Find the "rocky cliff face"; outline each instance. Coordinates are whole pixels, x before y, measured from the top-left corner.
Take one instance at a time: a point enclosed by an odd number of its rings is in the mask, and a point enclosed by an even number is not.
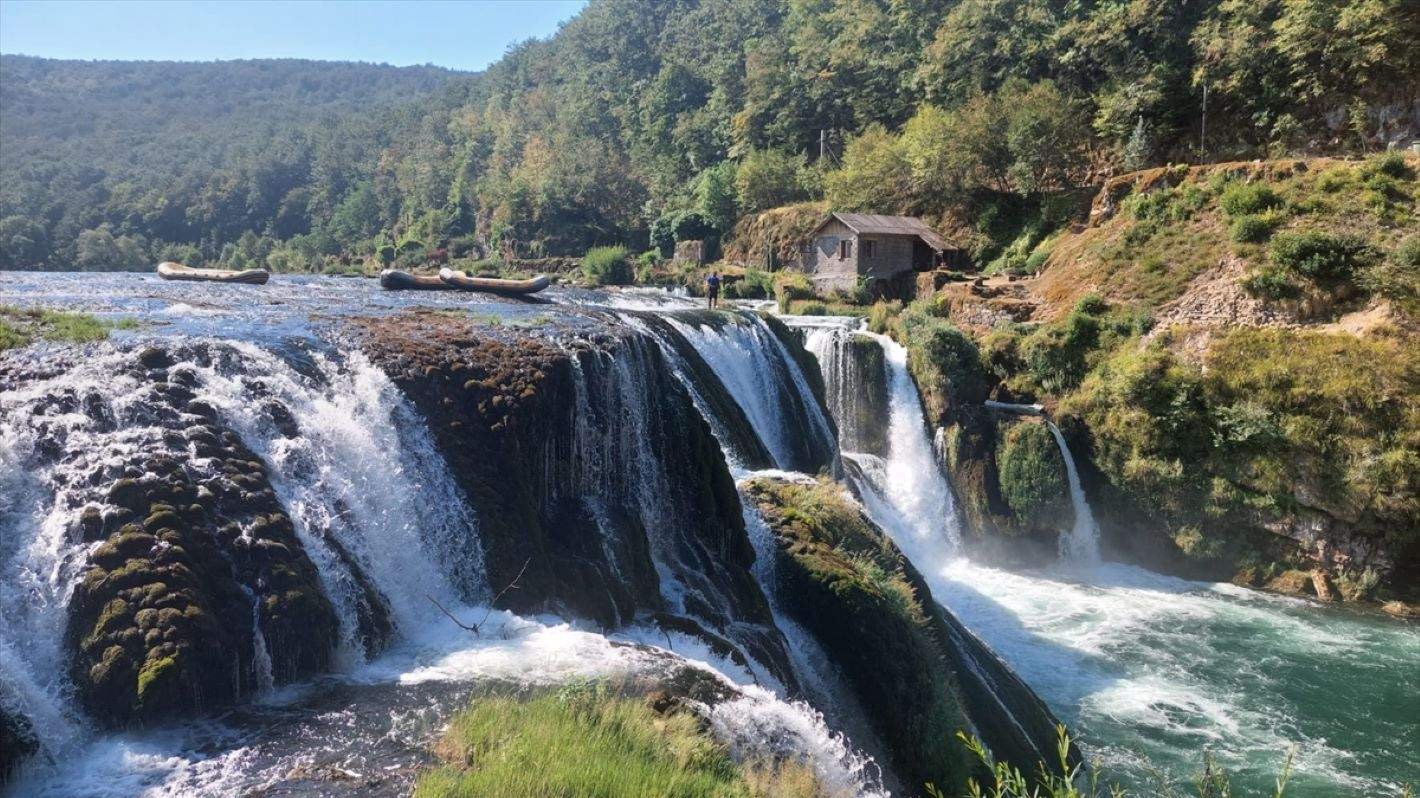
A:
[[[446,315],[418,314],[362,323],[365,352],[391,376],[427,419],[436,443],[477,513],[489,583],[495,590],[517,581],[500,603],[519,612],[551,611],[593,620],[609,629],[639,619],[726,640],[773,668],[786,683],[793,683],[780,635],[774,630],[765,598],[749,572],[754,554],[745,532],[738,497],[718,443],[651,337],[589,317],[576,325],[551,327],[537,332],[495,328]]]

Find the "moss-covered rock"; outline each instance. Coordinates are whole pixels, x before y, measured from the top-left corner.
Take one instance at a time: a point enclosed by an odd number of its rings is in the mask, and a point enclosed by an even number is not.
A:
[[[1014,523],[1006,528],[1015,533],[1053,540],[1058,533],[1071,525],[1072,514],[1064,462],[1054,438],[1043,423],[1020,422],[1008,425],[1004,434],[999,436],[996,459],[1002,493],[1011,511]]]
[[[198,407],[179,375],[170,375],[175,357],[156,346],[138,353],[135,372],[151,381],[151,417],[170,428],[120,462],[110,462],[92,475],[91,484],[107,486],[79,516],[76,532],[95,542],[69,604],[67,639],[74,652],[70,671],[80,699],[101,723],[128,726],[222,705],[253,691],[258,682],[257,632],[263,636],[275,681],[283,682],[326,670],[338,635],[336,616],[259,459],[205,407]]]
[[[886,745],[895,773],[916,791],[931,782],[952,795],[963,785],[968,772],[964,752],[954,738],[957,731],[969,728],[951,672],[943,666],[942,642],[934,637],[919,594],[903,575],[903,560],[892,544],[874,530],[859,510],[845,501],[833,483],[809,485],[757,478],[744,486],[774,533],[781,557],[776,566],[776,586],[788,612],[821,642],[868,710],[870,723]]]
[[[999,758],[1031,773],[1040,762],[1054,762],[1055,719],[1043,702],[998,658],[934,600],[924,578],[840,487],[831,482],[807,484],[760,476],[741,484],[774,535],[779,556],[775,571],[778,594],[787,612],[818,638],[870,713],[869,722],[886,746],[896,775],[913,790],[930,782],[953,795],[970,771],[963,750],[955,741],[955,730],[969,729],[980,736]],[[1079,752],[1071,750],[1072,761],[1080,761]]]

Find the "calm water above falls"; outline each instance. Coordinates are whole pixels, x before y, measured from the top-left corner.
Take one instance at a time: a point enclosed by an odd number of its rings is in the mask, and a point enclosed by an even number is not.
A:
[[[915,388],[906,374],[904,351],[891,340],[877,337],[884,349],[891,400],[891,454],[886,458],[845,455],[859,464],[866,508],[929,579],[935,596],[1002,656],[1069,723],[1107,773],[1145,795],[1153,793],[1158,772],[1186,787],[1205,750],[1212,751],[1244,795],[1268,795],[1290,747],[1296,750],[1289,797],[1399,795],[1404,783],[1420,784],[1420,628],[1381,615],[1266,594],[1229,585],[1179,580],[1122,564],[1094,564],[1088,553],[1052,571],[1014,572],[981,566],[958,554],[956,522],[940,523],[938,514],[921,512],[926,498],[952,502],[945,481],[932,458]],[[815,321],[809,335],[825,335],[825,323]]]

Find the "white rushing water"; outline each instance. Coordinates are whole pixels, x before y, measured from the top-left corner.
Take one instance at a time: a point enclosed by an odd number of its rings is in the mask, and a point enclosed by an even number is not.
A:
[[[891,396],[890,454],[885,458],[844,453],[855,463],[865,509],[924,574],[936,598],[1008,662],[1072,728],[1111,778],[1123,778],[1144,794],[1162,790],[1155,777],[1161,773],[1178,788],[1199,771],[1206,749],[1233,775],[1234,787],[1266,795],[1291,746],[1297,751],[1288,796],[1306,797],[1400,795],[1403,780],[1420,777],[1420,637],[1414,626],[1235,587],[1177,579],[1130,566],[1099,561],[1098,532],[1066,443],[1051,425],[1065,460],[1076,522],[1062,541],[1060,568],[1018,572],[984,566],[960,555],[957,514],[948,484],[928,444],[918,396],[899,345],[880,336],[888,365]]]
[[[1072,562],[1087,564],[1098,563],[1100,559],[1099,544],[1099,529],[1085,495],[1078,473],[1075,461],[1061,432],[1053,422],[1045,421],[1059,449],[1065,466],[1074,517],[1072,528],[1059,539],[1060,557]]]
[[[783,345],[763,321],[751,314],[737,314],[718,325],[689,323],[673,316],[666,318],[694,347],[741,408],[779,468],[793,469],[803,444],[799,436],[813,436],[817,444],[830,452],[837,452],[836,436],[819,403],[815,400],[803,375]]]
[[[412,630],[438,615],[428,595],[446,604],[483,593],[481,555],[475,520],[418,417],[388,377],[358,352],[338,357],[312,352],[305,374],[271,352],[251,344],[230,344],[241,365],[198,369],[198,397],[217,408],[222,419],[268,464],[274,488],[295,524],[303,546],[318,565],[324,587],[340,614],[346,666],[364,657],[356,641],[358,585],[331,544],[336,539],[388,602],[396,630]],[[294,436],[274,423],[262,400],[278,402],[297,423]]]
[[[525,686],[548,686],[581,679],[634,678],[676,667],[694,667],[733,690],[731,700],[701,708],[712,730],[738,756],[750,758],[772,753],[802,759],[815,770],[832,795],[883,795],[872,760],[856,752],[814,709],[758,686],[765,674],[745,670],[690,635],[632,626],[610,636],[586,631],[552,617],[526,618],[488,608],[476,522],[419,418],[385,375],[358,354],[297,352],[289,360],[253,344],[211,341],[211,361],[179,364],[193,376],[193,388],[268,466],[272,483],[339,614],[346,641],[338,672],[297,685],[274,685],[258,614],[253,616],[258,693],[254,704],[223,720],[172,724],[144,732],[110,733],[93,729],[69,700],[63,643],[65,608],[89,546],[71,537],[75,517],[91,495],[82,489],[94,468],[143,453],[159,443],[164,428],[149,422],[143,381],[123,375],[133,355],[105,349],[69,372],[0,398],[0,663],[0,703],[32,720],[43,748],[13,787],[18,794],[48,798],[129,798],[133,796],[248,796],[314,778],[303,794],[323,794],[322,772],[358,795],[381,784],[405,785],[422,764],[421,752],[475,686],[495,681]],[[643,480],[655,455],[637,438],[635,413],[600,437],[587,430],[578,455],[584,459],[582,488],[594,494],[604,479]],[[358,586],[343,556],[332,550],[332,534],[389,606],[395,635],[385,652],[368,659],[354,639]],[[631,362],[611,363],[609,372],[628,393],[616,400],[617,412],[653,410]],[[25,467],[36,447],[58,435],[79,455],[43,470]],[[657,518],[653,489],[643,485],[644,515],[653,548],[674,519]],[[53,394],[75,394],[75,408],[45,415],[34,411]],[[433,606],[431,595],[467,622],[486,618],[481,636],[472,635]],[[273,402],[290,414],[284,423],[270,411]],[[629,456],[641,460],[641,469],[623,469]],[[103,411],[83,413],[87,401]]]

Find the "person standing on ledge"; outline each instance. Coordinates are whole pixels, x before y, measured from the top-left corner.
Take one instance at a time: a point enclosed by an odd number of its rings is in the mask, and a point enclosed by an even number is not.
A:
[[[708,303],[708,308],[713,309],[717,306],[721,280],[718,272],[712,271],[705,281],[706,285],[706,292]]]

